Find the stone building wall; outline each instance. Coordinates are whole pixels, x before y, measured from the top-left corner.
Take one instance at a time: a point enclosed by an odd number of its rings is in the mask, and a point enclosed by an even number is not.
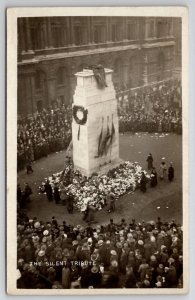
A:
[[[82,70],[84,67],[96,64],[101,64],[107,68],[114,69],[113,80],[116,91],[141,86],[172,77],[174,68],[175,39],[173,35],[173,18],[102,17],[50,17],[46,18],[18,18],[18,114],[26,115],[58,102],[66,104],[72,103],[76,82],[75,73]]]

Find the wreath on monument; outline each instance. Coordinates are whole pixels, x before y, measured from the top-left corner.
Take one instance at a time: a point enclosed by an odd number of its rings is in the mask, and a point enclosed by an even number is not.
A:
[[[81,106],[74,105],[73,108],[73,117],[77,124],[82,125],[86,124],[87,120],[87,118],[88,110]]]
[[[74,105],[73,108],[73,117],[75,121],[79,126],[78,133],[78,141],[80,137],[80,125],[82,125],[86,124],[87,120],[87,118],[88,110],[81,106]]]

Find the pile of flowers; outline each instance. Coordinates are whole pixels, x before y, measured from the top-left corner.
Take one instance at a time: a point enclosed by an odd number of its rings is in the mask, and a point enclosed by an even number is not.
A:
[[[54,184],[58,184],[59,190],[62,183],[65,187],[67,195],[72,194],[74,198],[75,203],[74,203],[78,210],[83,211],[86,209],[86,205],[89,204],[95,207],[96,209],[101,210],[104,205],[105,205],[107,196],[112,192],[118,198],[123,195],[134,191],[139,186],[141,177],[143,171],[148,181],[151,177],[142,168],[137,162],[132,163],[128,161],[125,161],[115,168],[111,170],[105,175],[99,175],[95,173],[89,178],[82,176],[78,170],[74,170],[72,163],[65,167],[64,171],[54,174],[50,177],[48,179],[53,188]],[[67,186],[67,176],[69,176],[70,183]]]

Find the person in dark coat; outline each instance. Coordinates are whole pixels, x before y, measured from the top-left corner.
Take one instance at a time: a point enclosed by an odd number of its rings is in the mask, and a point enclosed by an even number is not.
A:
[[[73,213],[73,207],[74,209],[73,204],[74,199],[72,194],[69,193],[68,197],[67,198],[67,209],[69,214]]]
[[[147,182],[146,177],[143,171],[142,174],[142,175],[140,183],[140,189],[144,194],[146,192],[147,188],[146,189],[146,184]]]
[[[87,208],[87,213],[85,221],[89,223],[89,224],[93,222],[94,222],[95,214],[95,210],[96,210],[94,206],[90,205],[88,205]]]
[[[51,185],[48,180],[47,180],[45,184],[45,190],[48,201],[52,201],[53,199],[53,194]]]
[[[28,162],[26,166],[26,173],[29,174],[34,172],[32,168],[32,166],[31,162]]]
[[[53,193],[55,203],[58,204],[59,204],[60,200],[60,196],[59,191],[57,184],[55,184],[54,189],[54,195]]]
[[[115,195],[112,193],[111,192],[108,198],[109,209],[108,210],[109,213],[112,212],[116,211],[115,210]]]
[[[174,169],[172,163],[170,163],[170,165],[168,169],[168,178],[170,182],[173,181],[174,177]]]
[[[21,202],[22,196],[22,191],[20,185],[21,184],[17,184],[17,201],[20,206]]]
[[[153,187],[154,187],[158,184],[157,175],[156,169],[153,167],[151,173],[151,177],[150,186]]]
[[[133,271],[133,268],[131,266],[127,266],[126,269],[125,285],[126,288],[136,288],[136,277]]]
[[[148,165],[148,170],[151,170],[153,167],[153,158],[151,153],[149,153],[149,154],[146,161],[147,161]]]
[[[24,193],[24,197],[23,195],[25,202],[30,202],[30,195],[32,194],[32,190],[28,183],[26,183],[25,186]]]

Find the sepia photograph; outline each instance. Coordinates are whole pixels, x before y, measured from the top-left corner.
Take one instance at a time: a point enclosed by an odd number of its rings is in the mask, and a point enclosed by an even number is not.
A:
[[[8,240],[7,254],[8,293],[25,295],[96,294],[186,293],[188,288],[188,137],[187,113],[188,107],[187,78],[187,9],[182,7],[134,8],[119,8],[87,8],[33,8],[11,9],[7,11],[8,30],[7,123],[7,233]]]

